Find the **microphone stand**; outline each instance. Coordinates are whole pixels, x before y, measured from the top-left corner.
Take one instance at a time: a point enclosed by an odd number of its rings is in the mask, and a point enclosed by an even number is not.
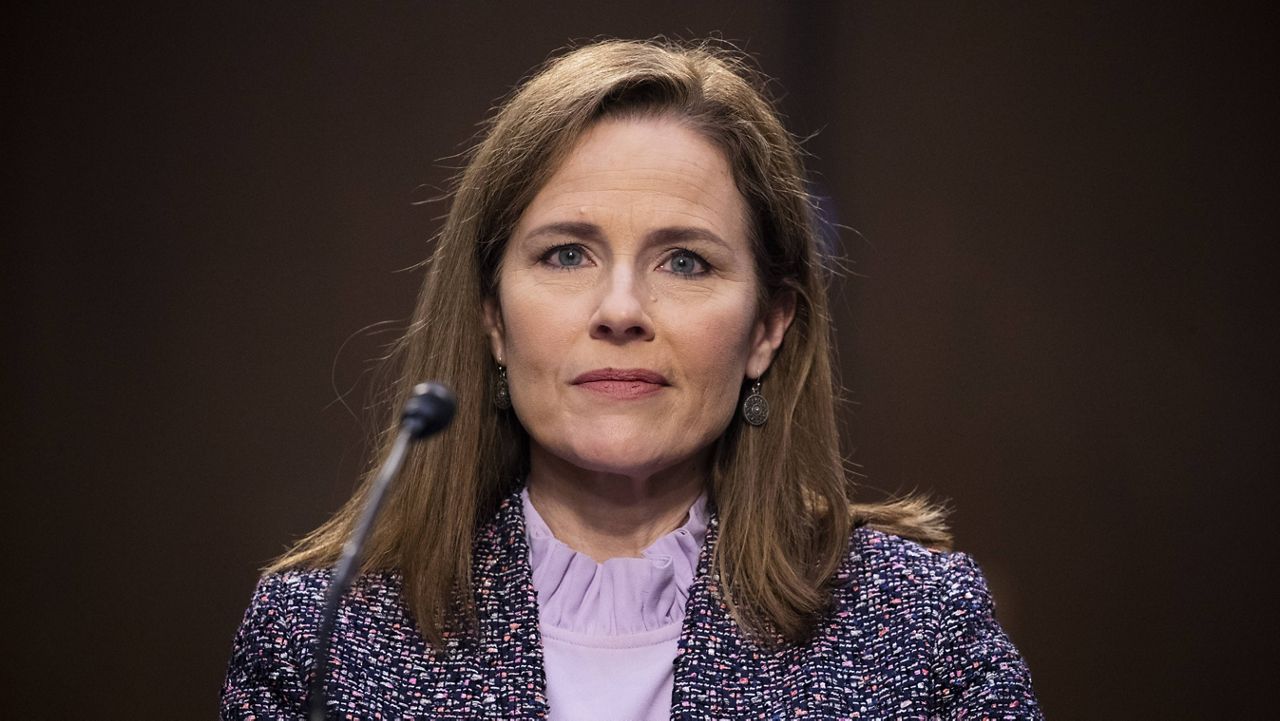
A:
[[[326,721],[325,688],[332,634],[341,600],[359,569],[363,548],[385,498],[386,490],[399,473],[412,443],[444,430],[452,419],[456,406],[456,401],[451,391],[440,383],[421,383],[416,386],[402,413],[399,433],[388,456],[377,474],[355,529],[344,545],[342,554],[326,592],[325,604],[314,646],[314,673],[310,681],[308,721]]]

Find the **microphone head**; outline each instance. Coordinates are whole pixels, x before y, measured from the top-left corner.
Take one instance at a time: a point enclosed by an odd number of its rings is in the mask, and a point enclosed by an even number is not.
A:
[[[414,440],[442,431],[451,421],[456,409],[456,399],[451,390],[444,385],[436,382],[424,382],[416,385],[411,396],[406,402],[401,418],[402,428],[409,429]]]

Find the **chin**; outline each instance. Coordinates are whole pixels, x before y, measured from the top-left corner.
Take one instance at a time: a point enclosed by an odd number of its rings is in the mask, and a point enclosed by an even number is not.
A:
[[[645,448],[643,444],[647,439],[613,439],[603,442],[574,444],[564,459],[585,470],[628,476],[642,476],[649,475],[680,461],[667,453],[662,453],[655,449]]]
[[[684,449],[670,443],[671,439],[650,429],[637,429],[627,432],[620,428],[610,428],[608,424],[600,424],[588,429],[568,429],[541,444],[546,452],[582,470],[633,477],[650,475],[678,463],[684,458],[696,453],[696,449]]]
[[[637,416],[615,415],[588,417],[564,417],[553,427],[534,428],[533,439],[546,453],[584,471],[633,477],[648,477],[678,465],[698,455],[714,438],[704,439],[694,429],[680,428],[681,423]]]

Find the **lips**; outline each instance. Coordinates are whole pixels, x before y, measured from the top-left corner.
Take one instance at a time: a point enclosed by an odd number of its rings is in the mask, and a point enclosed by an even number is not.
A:
[[[631,399],[647,397],[659,392],[670,383],[662,374],[645,369],[623,369],[605,368],[586,372],[573,379],[572,384],[586,390],[615,399]]]
[[[578,384],[606,381],[627,381],[653,384],[665,386],[670,384],[662,374],[645,369],[620,369],[606,368],[589,371],[578,376],[571,382]]]

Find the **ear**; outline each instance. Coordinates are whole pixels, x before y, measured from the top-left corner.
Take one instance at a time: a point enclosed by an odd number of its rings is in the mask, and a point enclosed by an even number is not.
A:
[[[485,329],[490,341],[491,351],[497,364],[506,365],[505,344],[505,329],[503,323],[500,305],[496,296],[490,296],[483,301],[483,309]]]
[[[788,290],[780,293],[773,299],[765,313],[756,322],[753,331],[751,348],[746,367],[746,375],[753,379],[758,379],[767,371],[794,318],[796,310],[796,296],[794,291]]]

